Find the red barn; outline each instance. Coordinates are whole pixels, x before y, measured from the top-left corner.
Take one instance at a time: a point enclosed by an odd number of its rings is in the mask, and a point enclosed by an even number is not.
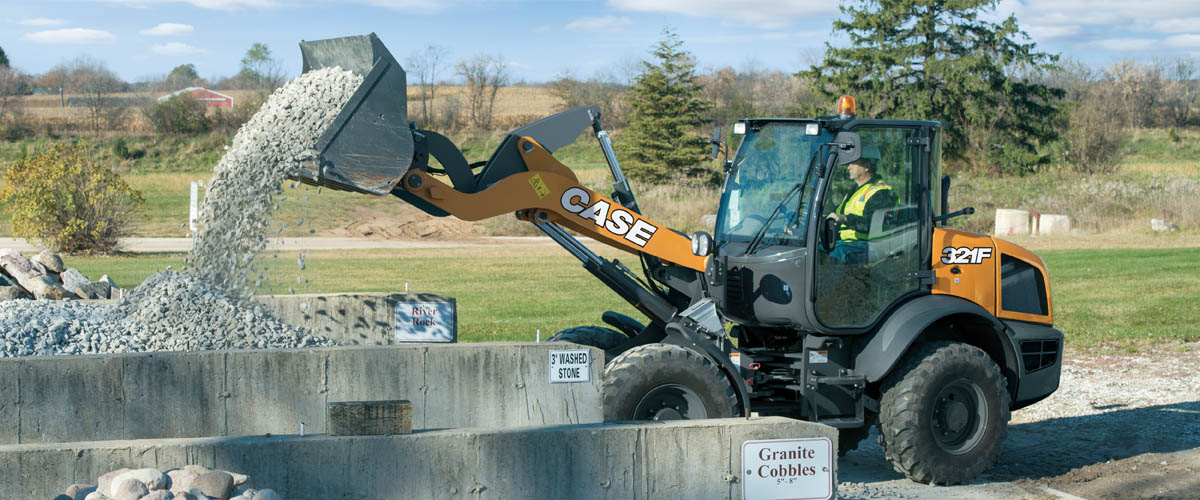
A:
[[[157,98],[161,102],[176,96],[185,95],[208,106],[227,108],[232,108],[234,102],[232,97],[221,93],[198,87],[188,87]]]

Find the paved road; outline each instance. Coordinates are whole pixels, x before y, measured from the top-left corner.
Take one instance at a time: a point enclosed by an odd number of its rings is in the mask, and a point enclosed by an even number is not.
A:
[[[449,248],[503,244],[536,244],[555,245],[552,241],[545,237],[493,237],[458,240],[389,240],[339,237],[314,237],[310,238],[282,238],[269,240],[269,249],[278,250],[339,250],[343,249],[410,248]],[[191,238],[122,238],[119,243],[119,247],[122,251],[139,253],[146,252],[185,252],[190,250],[192,242]],[[0,238],[0,248],[11,248],[21,252],[36,252],[42,249],[22,239],[12,238]],[[581,241],[591,241],[582,237]]]

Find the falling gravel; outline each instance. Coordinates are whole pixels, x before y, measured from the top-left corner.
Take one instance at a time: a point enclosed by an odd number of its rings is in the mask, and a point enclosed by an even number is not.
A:
[[[47,355],[255,348],[283,348],[333,345],[332,341],[281,322],[251,297],[250,280],[261,275],[254,267],[254,258],[266,247],[269,219],[285,176],[300,163],[317,157],[312,148],[363,79],[337,67],[309,71],[274,92],[260,110],[239,130],[223,158],[214,168],[200,216],[200,228],[184,272],[166,271],[153,275],[115,304],[67,301],[17,300],[0,303],[0,357]]]

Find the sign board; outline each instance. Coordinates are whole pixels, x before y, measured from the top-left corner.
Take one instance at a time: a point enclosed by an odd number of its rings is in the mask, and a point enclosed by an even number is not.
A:
[[[551,350],[549,354],[549,381],[553,383],[590,382],[590,350]]]
[[[829,438],[809,438],[805,439],[790,439],[747,441],[742,444],[743,498],[747,500],[821,500],[833,498],[833,445]]]
[[[457,341],[456,318],[455,303],[452,299],[448,301],[401,301],[395,302],[394,317],[394,339],[399,342],[443,342],[452,343]]]

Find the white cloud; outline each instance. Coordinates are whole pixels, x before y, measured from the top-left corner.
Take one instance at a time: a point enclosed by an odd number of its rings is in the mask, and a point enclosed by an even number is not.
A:
[[[141,30],[140,33],[145,35],[160,36],[174,36],[188,34],[194,32],[194,27],[186,24],[172,23],[161,23],[151,28]]]
[[[68,29],[52,30],[28,33],[24,35],[25,39],[36,43],[58,45],[79,45],[116,43],[117,37],[107,31],[81,28]]]
[[[633,23],[628,17],[604,16],[606,17],[590,17],[577,19],[570,22],[565,26],[566,30],[577,32],[613,32],[621,30],[624,27]]]
[[[1160,40],[1145,38],[1112,38],[1094,41],[1089,44],[1107,51],[1118,52],[1144,52],[1162,44]]]
[[[662,12],[709,18],[730,18],[749,25],[766,29],[776,29],[788,26],[794,21],[804,17],[827,16],[838,12],[837,3],[829,1],[795,0],[608,0],[608,5],[616,10],[639,12]]]
[[[1181,34],[1170,36],[1165,40],[1164,45],[1174,48],[1191,49],[1200,49],[1200,34]]]
[[[156,44],[152,46],[151,51],[156,54],[170,56],[186,56],[208,54],[207,50],[202,49],[178,42],[170,42],[163,44]]]
[[[367,0],[367,3],[374,6],[407,11],[434,12],[447,9],[460,2],[449,0],[438,1],[440,0]]]
[[[1152,29],[1159,32],[1170,33],[1185,33],[1200,30],[1200,17],[1186,17],[1182,18],[1175,18],[1160,20],[1153,24]]]
[[[204,9],[233,11],[243,8],[268,8],[280,6],[276,0],[92,0],[98,3],[120,4],[135,7],[146,7],[152,5],[175,4],[181,3]]]
[[[1065,38],[1069,38],[1079,34],[1082,30],[1081,26],[1076,25],[1072,26],[1047,26],[1032,24],[1025,28],[1025,30],[1033,40],[1038,42],[1046,40]]]
[[[41,17],[43,18],[38,18],[24,19],[18,22],[18,24],[29,26],[56,26],[65,24],[65,20],[48,18]]]

